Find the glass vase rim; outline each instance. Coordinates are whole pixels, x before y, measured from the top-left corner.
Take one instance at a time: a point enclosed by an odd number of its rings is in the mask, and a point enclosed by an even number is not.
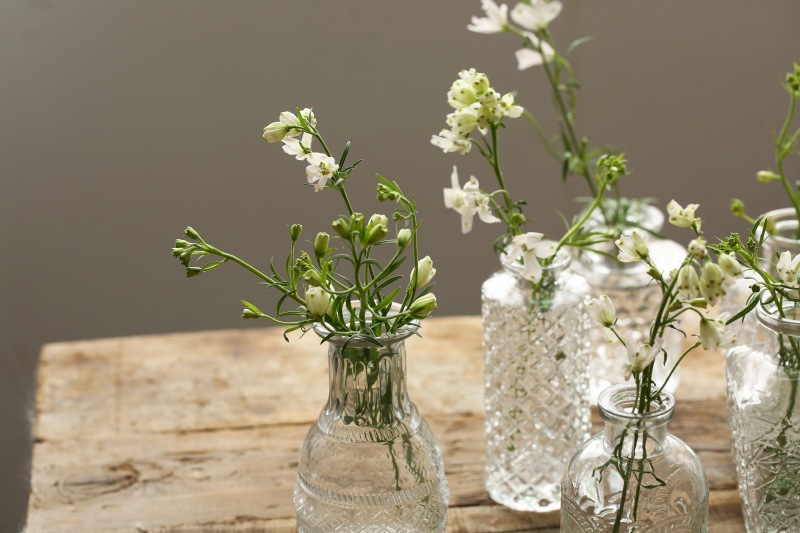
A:
[[[353,340],[352,337],[343,335],[334,335],[326,339],[330,335],[330,331],[325,328],[321,323],[317,322],[313,324],[313,330],[321,339],[337,346],[344,346],[346,343],[348,347],[359,348],[371,348],[378,349],[381,348],[373,343],[361,340]],[[389,334],[384,334],[376,337],[383,347],[389,346],[405,340],[412,335],[416,334],[421,326],[421,320],[415,319],[403,326],[393,333]],[[391,311],[398,312],[402,305],[394,301],[390,308]],[[358,310],[357,300],[352,302],[354,310]],[[345,318],[349,318],[349,313],[345,312]]]
[[[776,228],[776,232],[771,234],[767,234],[767,240],[771,240],[777,243],[790,246],[795,246],[800,245],[800,239],[787,237],[781,234],[781,230],[792,229],[797,229],[799,223],[796,210],[792,207],[785,207],[772,210],[765,213],[761,216],[770,218],[775,222]]]
[[[557,274],[567,270],[572,260],[572,255],[566,248],[561,248],[556,253],[553,262],[547,265],[541,265],[543,275],[547,273]],[[507,255],[503,252],[500,256],[501,264],[504,270],[518,277],[522,277],[524,266],[517,262],[509,264],[504,261]]]
[[[658,233],[663,229],[666,219],[664,212],[661,208],[651,203],[641,203],[642,223],[641,228],[637,226],[627,225],[621,228],[621,233],[632,230],[641,229],[643,228],[647,233],[651,232]],[[604,227],[601,223],[603,219],[598,219],[594,216],[598,211],[597,209],[590,218],[591,222],[599,224],[594,227]],[[605,229],[610,229],[606,225]]]
[[[598,411],[601,418],[606,422],[617,426],[635,423],[636,429],[656,428],[665,425],[674,417],[674,396],[669,392],[663,389],[659,394],[659,402],[651,402],[651,410],[647,413],[635,413],[619,405],[625,402],[633,402],[636,396],[636,385],[630,382],[625,382],[609,386],[598,396]]]
[[[778,307],[775,302],[768,303],[764,300],[770,295],[766,292],[762,292],[759,297],[760,301],[756,309],[756,316],[760,324],[772,331],[790,336],[800,337],[800,318],[791,318],[779,316],[776,312]],[[796,311],[800,311],[800,305],[793,302],[785,302],[782,307],[784,310],[789,309]]]

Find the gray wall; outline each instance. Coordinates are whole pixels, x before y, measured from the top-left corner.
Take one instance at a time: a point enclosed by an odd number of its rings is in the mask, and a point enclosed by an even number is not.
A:
[[[462,237],[456,215],[443,209],[441,197],[453,164],[489,183],[489,170],[477,156],[444,155],[429,144],[429,137],[443,126],[446,91],[459,69],[475,65],[502,91],[517,89],[521,100],[552,126],[546,87],[540,70],[515,71],[513,38],[475,35],[464,30],[479,1],[387,2],[88,0],[5,0],[0,18],[0,250],[0,412],[2,427],[0,463],[0,531],[13,531],[24,518],[35,366],[40,345],[49,341],[187,330],[254,326],[239,319],[241,296],[266,305],[270,301],[252,279],[232,267],[189,281],[168,252],[174,238],[190,223],[210,240],[257,262],[285,255],[286,225],[301,221],[309,234],[326,227],[343,209],[335,195],[303,188],[303,166],[260,138],[261,128],[287,108],[314,106],[321,130],[337,149],[351,139],[353,156],[366,159],[351,181],[352,197],[363,212],[375,211],[373,174],[379,170],[416,194],[425,220],[423,250],[436,260],[440,315],[479,312],[478,284],[498,266],[489,246],[496,228],[478,224],[473,234]],[[726,211],[730,195],[745,197],[753,213],[785,204],[778,187],[756,184],[753,173],[772,162],[771,134],[782,121],[787,98],[778,84],[793,60],[800,60],[800,3],[795,0],[756,2],[742,0],[674,1],[570,0],[552,29],[561,44],[588,34],[596,39],[572,55],[583,88],[578,127],[599,142],[625,147],[634,174],[623,183],[628,194],[699,202],[710,237],[742,228]],[[560,186],[557,165],[546,158],[524,123],[516,122],[503,137],[506,172],[516,196],[529,198],[535,229],[557,231],[561,226],[554,209],[574,213],[573,196],[584,193],[580,183]]]

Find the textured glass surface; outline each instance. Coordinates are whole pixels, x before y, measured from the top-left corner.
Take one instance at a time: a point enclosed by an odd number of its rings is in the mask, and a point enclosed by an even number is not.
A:
[[[728,414],[732,432],[733,451],[746,525],[749,532],[800,532],[800,401],[798,393],[799,373],[779,364],[776,356],[777,335],[762,327],[768,338],[766,343],[740,346],[728,352],[726,359],[726,373],[728,389]]]
[[[647,273],[648,267],[643,263],[622,263],[614,258],[591,253],[581,253],[573,265],[574,270],[588,279],[592,297],[598,298],[602,295],[608,295],[614,304],[618,320],[616,327],[624,339],[633,338],[635,343],[646,337],[652,320],[656,317],[661,300],[661,291]],[[623,366],[627,361],[627,350],[618,342],[610,343],[604,338],[602,327],[593,327],[590,332],[591,350],[590,385],[590,397],[594,403],[600,393],[611,385],[624,381]],[[660,270],[668,276],[672,269],[679,267],[686,253],[686,249],[674,241],[655,238],[646,232],[640,230],[646,240],[651,257]],[[663,358],[659,358],[654,368],[653,379],[660,387],[681,354],[682,335],[673,329],[664,334],[664,348],[669,356],[665,364]],[[663,227],[664,215],[655,207],[646,205],[631,213],[632,222],[657,233]],[[680,372],[677,368],[664,390],[675,392],[680,380]],[[615,257],[619,250],[610,242],[597,248]],[[596,229],[603,228],[603,222],[599,215],[594,215],[591,221]]]
[[[419,415],[406,390],[404,342],[400,341],[386,343],[384,348],[350,345],[347,349],[333,342],[329,343],[330,388],[329,399],[318,420],[310,429],[302,446],[294,495],[299,532],[356,532],[385,533],[443,532],[445,528],[449,492],[440,451],[427,424]]]
[[[692,450],[682,441],[667,433],[666,424],[652,425],[644,429],[623,431],[628,423],[624,420],[609,420],[606,416],[605,431],[594,436],[580,448],[571,460],[563,479],[562,496],[561,531],[569,533],[613,532],[619,515],[619,531],[661,533],[682,532],[691,533],[708,531],[708,482],[699,460]],[[638,485],[636,473],[631,475],[626,490],[624,478],[615,464],[621,466],[622,472],[640,472],[641,481],[637,506],[635,502]],[[620,442],[624,451],[622,460],[615,458],[613,451]],[[646,445],[641,445],[646,436]],[[633,420],[632,426],[640,422]]]
[[[588,388],[588,316],[586,305],[588,286],[584,278],[567,270],[555,275],[556,286],[543,310],[541,305],[533,304],[530,283],[510,271],[500,271],[484,282],[482,290],[482,313],[484,330],[486,434],[486,488],[493,500],[514,509],[533,511],[547,511],[559,508],[561,475],[576,443],[586,439],[590,430]]]

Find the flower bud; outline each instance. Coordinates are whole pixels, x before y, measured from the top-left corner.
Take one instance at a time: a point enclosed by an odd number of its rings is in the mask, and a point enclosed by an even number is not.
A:
[[[407,228],[403,228],[398,232],[397,237],[397,243],[399,248],[403,248],[408,245],[411,239],[412,235],[411,230]]]
[[[772,181],[781,179],[779,175],[771,171],[762,170],[762,171],[757,172],[757,181],[764,183],[768,183]]]
[[[428,293],[416,299],[411,305],[409,309],[412,315],[417,318],[424,318],[437,308],[436,296],[432,293]]]
[[[362,235],[364,228],[364,219],[363,214],[359,213],[353,213],[350,218],[350,234],[357,232]]]
[[[314,316],[320,318],[324,316],[328,311],[331,302],[329,294],[319,287],[310,287],[305,294],[305,302],[309,313]]]
[[[263,133],[263,137],[266,141],[271,143],[278,142],[284,139],[291,129],[285,123],[278,121],[279,122],[274,122],[265,127]]]
[[[196,240],[201,240],[199,234],[191,227],[187,227],[184,232],[184,235],[189,238]]]
[[[388,234],[388,230],[387,226],[383,225],[379,225],[367,230],[366,239],[366,244],[373,245],[377,243],[383,239]]]
[[[249,308],[245,308],[242,313],[242,318],[245,319],[254,319],[259,318],[263,315],[257,313]]]
[[[614,325],[616,321],[615,309],[611,300],[607,295],[602,295],[600,299],[592,299],[589,304],[590,315],[596,322],[605,327],[610,327]]]
[[[697,308],[707,308],[707,303],[705,299],[701,298],[695,298],[688,301],[689,305],[690,305]]]
[[[412,270],[412,279],[416,278],[416,288],[418,289],[429,283],[432,279],[436,272],[436,269],[432,267],[432,261],[429,256],[425,256],[423,259],[419,260],[417,267]]]
[[[343,217],[341,217],[332,223],[332,227],[339,236],[344,239],[349,240],[350,236],[350,224],[348,220]]]
[[[707,251],[706,246],[707,242],[705,238],[699,237],[690,242],[687,248],[688,252],[692,254],[696,259],[701,260],[707,255]]]
[[[745,207],[743,202],[739,199],[732,199],[730,208],[731,212],[734,216],[742,216],[744,213],[744,209]]]
[[[734,253],[724,254],[719,255],[718,264],[726,275],[732,278],[736,278],[742,275],[743,273],[742,269],[739,263],[735,258]]]
[[[303,227],[303,226],[299,224],[295,224],[290,227],[290,234],[292,242],[296,242],[298,239],[302,231]]]
[[[330,236],[327,232],[319,232],[316,237],[313,245],[315,254],[318,260],[319,259],[325,256],[328,252]]]
[[[400,194],[382,183],[379,183],[377,187],[377,197],[378,201],[385,201],[390,200],[395,201],[400,198]]]
[[[682,298],[692,298],[696,296],[699,290],[699,285],[700,281],[696,270],[690,263],[681,267],[677,274],[676,286]]]
[[[323,280],[319,272],[313,269],[309,269],[311,270],[306,270],[303,274],[303,278],[310,286],[315,287],[319,287],[323,285]]]

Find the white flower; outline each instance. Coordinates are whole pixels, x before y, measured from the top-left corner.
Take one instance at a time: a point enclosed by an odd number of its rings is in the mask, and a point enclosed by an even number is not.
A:
[[[620,262],[634,262],[645,259],[649,254],[647,246],[643,237],[639,232],[634,230],[630,235],[624,235],[615,242],[620,251],[617,257]]]
[[[479,73],[474,67],[469,69],[461,70],[458,75],[460,79],[466,81],[473,87],[476,94],[480,95],[488,89],[490,85],[488,78],[485,73]]]
[[[792,259],[790,251],[785,251],[780,255],[779,260],[776,266],[776,270],[786,286],[794,287],[798,286],[797,276],[798,266],[800,266],[800,253]]]
[[[293,155],[298,160],[307,160],[312,153],[311,148],[311,143],[313,138],[309,133],[304,133],[300,139],[292,138],[285,138],[281,141],[284,143],[283,150],[286,154]]]
[[[498,106],[502,116],[507,116],[511,118],[517,118],[521,116],[524,110],[523,106],[516,105],[513,93],[507,93],[499,100]]]
[[[541,64],[545,61],[550,62],[555,55],[555,50],[546,42],[542,41],[531,32],[525,32],[526,37],[534,48],[523,48],[515,52],[515,56],[517,60],[519,70],[524,70]],[[541,49],[542,53],[537,50]]]
[[[538,283],[541,279],[542,275],[542,267],[538,260],[540,258],[547,258],[555,254],[557,243],[549,240],[542,240],[543,234],[535,232],[530,232],[522,235],[515,236],[507,249],[503,262],[507,265],[513,265],[521,256],[523,259],[523,277],[534,283]]]
[[[678,272],[677,277],[676,284],[680,297],[684,299],[692,299],[699,293],[699,277],[693,265],[687,264],[682,267]]]
[[[306,168],[306,174],[308,183],[313,184],[316,192],[321,191],[325,186],[328,180],[333,177],[335,173],[338,169],[338,165],[334,158],[322,153],[311,153],[308,158],[309,165]]]
[[[716,264],[709,261],[703,265],[700,281],[700,291],[702,296],[709,305],[714,305],[725,296],[726,291],[722,284],[726,281],[726,276],[722,269]]]
[[[270,124],[264,128],[263,137],[268,142],[277,142],[282,140],[286,137],[294,137],[298,135],[302,126],[297,116],[293,113],[287,111],[280,113],[279,120]],[[307,123],[313,126],[317,124],[311,108],[304,108],[301,112]]]
[[[416,288],[418,289],[429,283],[436,273],[436,269],[432,267],[432,262],[431,257],[427,256],[419,260],[418,265],[412,270],[411,279],[413,279],[416,275]]]
[[[696,259],[701,260],[707,255],[707,251],[706,246],[707,242],[705,238],[701,237],[691,240],[688,246],[688,252],[692,254]]]
[[[452,85],[447,94],[448,104],[455,109],[460,109],[471,105],[478,101],[478,95],[472,82],[462,79],[457,79]]]
[[[478,126],[479,114],[481,110],[481,106],[478,102],[473,105],[459,109],[447,115],[446,122],[451,128],[456,135],[465,136],[472,132]]]
[[[721,254],[718,259],[718,264],[726,276],[726,284],[731,285],[735,283],[735,279],[739,278],[743,276],[743,271],[733,252],[729,254]]]
[[[418,298],[409,306],[409,310],[414,317],[421,318],[425,317],[438,307],[435,295],[432,293],[428,293]]]
[[[607,295],[602,295],[600,299],[591,299],[589,306],[589,311],[592,318],[603,327],[603,334],[608,342],[615,342],[616,338],[614,333],[610,328],[616,323],[616,318],[615,309],[611,300]]]
[[[492,0],[482,0],[482,7],[487,17],[479,17],[473,16],[471,19],[471,24],[467,26],[467,29],[474,32],[486,34],[498,33],[504,31],[508,23],[507,6],[503,4],[499,6]]]
[[[472,144],[468,139],[449,130],[441,130],[438,135],[433,135],[431,139],[431,143],[444,151],[445,153],[454,152],[465,155],[470,151]]]
[[[501,221],[492,214],[490,204],[487,196],[480,192],[479,182],[473,175],[462,190],[458,180],[457,167],[454,165],[451,177],[451,182],[452,188],[444,188],[444,199],[445,207],[456,211],[461,215],[462,233],[468,233],[472,228],[473,217],[477,213],[482,221],[488,223],[495,223]]]
[[[638,374],[645,370],[656,358],[661,351],[663,342],[661,336],[657,339],[654,346],[650,346],[648,343],[636,342],[631,336],[626,343],[628,357],[628,361],[623,365],[623,372],[626,380],[630,379],[631,374]]]
[[[305,291],[305,302],[309,313],[316,317],[321,317],[327,314],[331,301],[329,294],[320,287],[311,287]]]
[[[512,19],[518,24],[527,30],[534,31],[547,27],[558,15],[562,8],[561,2],[557,0],[550,2],[543,0],[531,0],[530,4],[519,3],[512,9],[511,14]]]
[[[735,343],[734,331],[726,331],[726,322],[730,317],[730,313],[726,312],[720,314],[714,321],[706,318],[701,318],[699,336],[702,347],[706,350],[724,348],[728,347]]]
[[[696,228],[700,229],[701,220],[693,215],[699,206],[698,204],[689,204],[684,208],[674,200],[671,200],[667,206],[667,209],[670,223],[678,227],[685,228],[691,227],[696,224]]]

